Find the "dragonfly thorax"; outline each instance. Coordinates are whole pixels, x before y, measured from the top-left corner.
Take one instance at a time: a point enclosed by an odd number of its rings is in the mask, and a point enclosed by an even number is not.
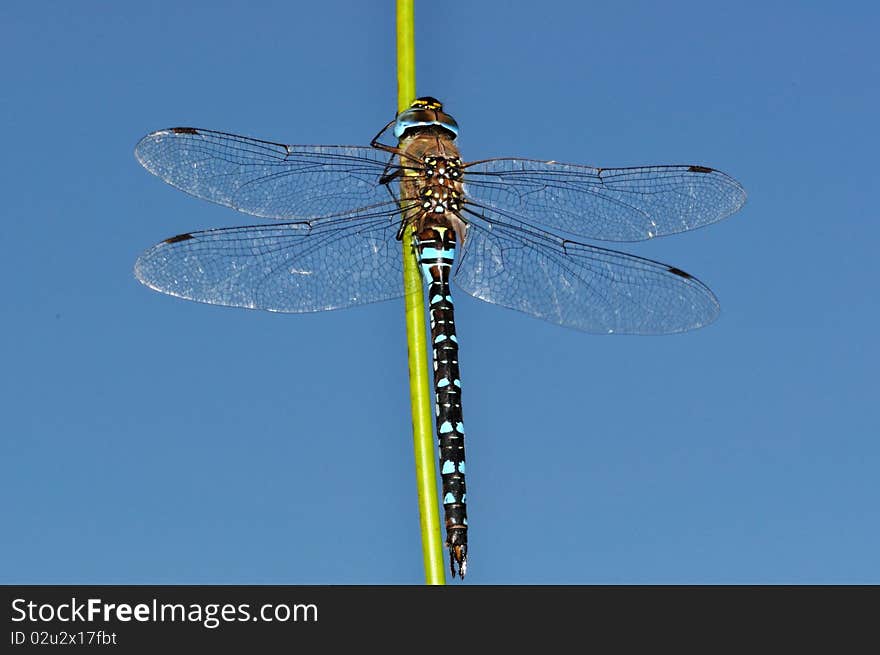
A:
[[[421,206],[423,210],[431,213],[440,214],[448,212],[458,212],[461,208],[461,195],[457,190],[440,186],[436,187],[427,187],[422,189],[419,194],[422,202]]]
[[[461,180],[462,172],[462,163],[460,159],[456,158],[449,158],[433,156],[428,156],[423,159],[424,167],[424,175],[430,180],[442,184]]]

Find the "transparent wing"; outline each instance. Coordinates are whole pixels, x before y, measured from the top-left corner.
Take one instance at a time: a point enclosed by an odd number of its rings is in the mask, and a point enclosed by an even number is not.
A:
[[[746,193],[738,182],[721,172],[707,167],[682,165],[623,168],[596,168],[548,161],[508,158],[498,158],[467,164],[464,177],[467,197],[495,209],[513,223],[535,226],[582,237],[611,241],[638,241],[689,230],[718,221],[736,212],[745,203]]]
[[[389,192],[379,182],[390,156],[374,148],[354,146],[302,146],[286,145],[208,130],[192,128],[170,128],[148,134],[135,147],[135,156],[146,169],[170,184],[192,195],[256,216],[280,219],[294,219],[335,214],[390,200]]]
[[[400,242],[395,239],[400,220],[391,214],[396,208],[386,211],[308,223],[279,223],[210,230],[179,235],[155,245],[140,256],[135,265],[135,275],[144,285],[171,295],[206,303],[282,312],[307,312],[327,310],[390,299],[403,295]]]
[[[679,269],[628,254],[562,239],[541,231],[507,224],[502,219],[484,215],[491,212],[483,211],[481,216],[472,216],[455,281],[466,292],[482,300],[520,311],[561,325],[593,333],[661,334],[685,331],[703,326],[714,320],[720,309],[714,295],[703,283]],[[482,222],[486,218],[491,219],[491,225]]]

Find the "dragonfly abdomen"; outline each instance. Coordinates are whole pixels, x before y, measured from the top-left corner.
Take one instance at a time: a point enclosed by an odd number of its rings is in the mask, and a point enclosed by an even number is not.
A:
[[[456,249],[456,229],[435,225],[424,228],[416,234],[419,263],[428,284],[428,292],[436,401],[436,425],[440,454],[440,469],[447,538],[446,545],[450,552],[450,566],[453,578],[457,573],[464,578],[467,561],[467,531],[464,434],[461,400],[461,385],[458,360],[458,342],[455,328],[453,303],[450,286],[450,276]]]

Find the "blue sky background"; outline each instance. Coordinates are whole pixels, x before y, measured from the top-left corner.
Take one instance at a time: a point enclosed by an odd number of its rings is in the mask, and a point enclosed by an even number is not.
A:
[[[742,212],[716,226],[626,249],[686,269],[709,284],[722,302],[722,316],[711,328],[672,337],[596,337],[568,330],[457,294],[467,429],[471,583],[880,583],[878,376],[878,100],[880,15],[875,3],[535,2],[420,3],[417,7],[418,91],[442,98],[461,126],[464,159],[511,155],[611,166],[695,162],[721,168],[742,182],[750,196]],[[423,581],[413,474],[402,301],[313,315],[275,315],[185,302],[150,291],[134,279],[131,266],[142,249],[182,231],[247,223],[247,217],[179,193],[141,169],[131,151],[142,134],[171,125],[194,125],[294,143],[365,144],[395,111],[393,3],[328,0],[321,2],[226,3],[4,2],[0,8],[3,228],[0,376],[0,525],[0,583],[415,583]]]

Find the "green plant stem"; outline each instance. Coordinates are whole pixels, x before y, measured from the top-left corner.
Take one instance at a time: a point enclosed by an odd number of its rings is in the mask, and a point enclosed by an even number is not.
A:
[[[445,585],[445,573],[437,491],[436,470],[432,425],[431,397],[429,385],[424,290],[413,247],[411,229],[403,232],[402,248],[408,354],[416,475],[424,567],[426,583],[430,585]],[[415,98],[414,0],[397,0],[398,112],[406,109]]]

